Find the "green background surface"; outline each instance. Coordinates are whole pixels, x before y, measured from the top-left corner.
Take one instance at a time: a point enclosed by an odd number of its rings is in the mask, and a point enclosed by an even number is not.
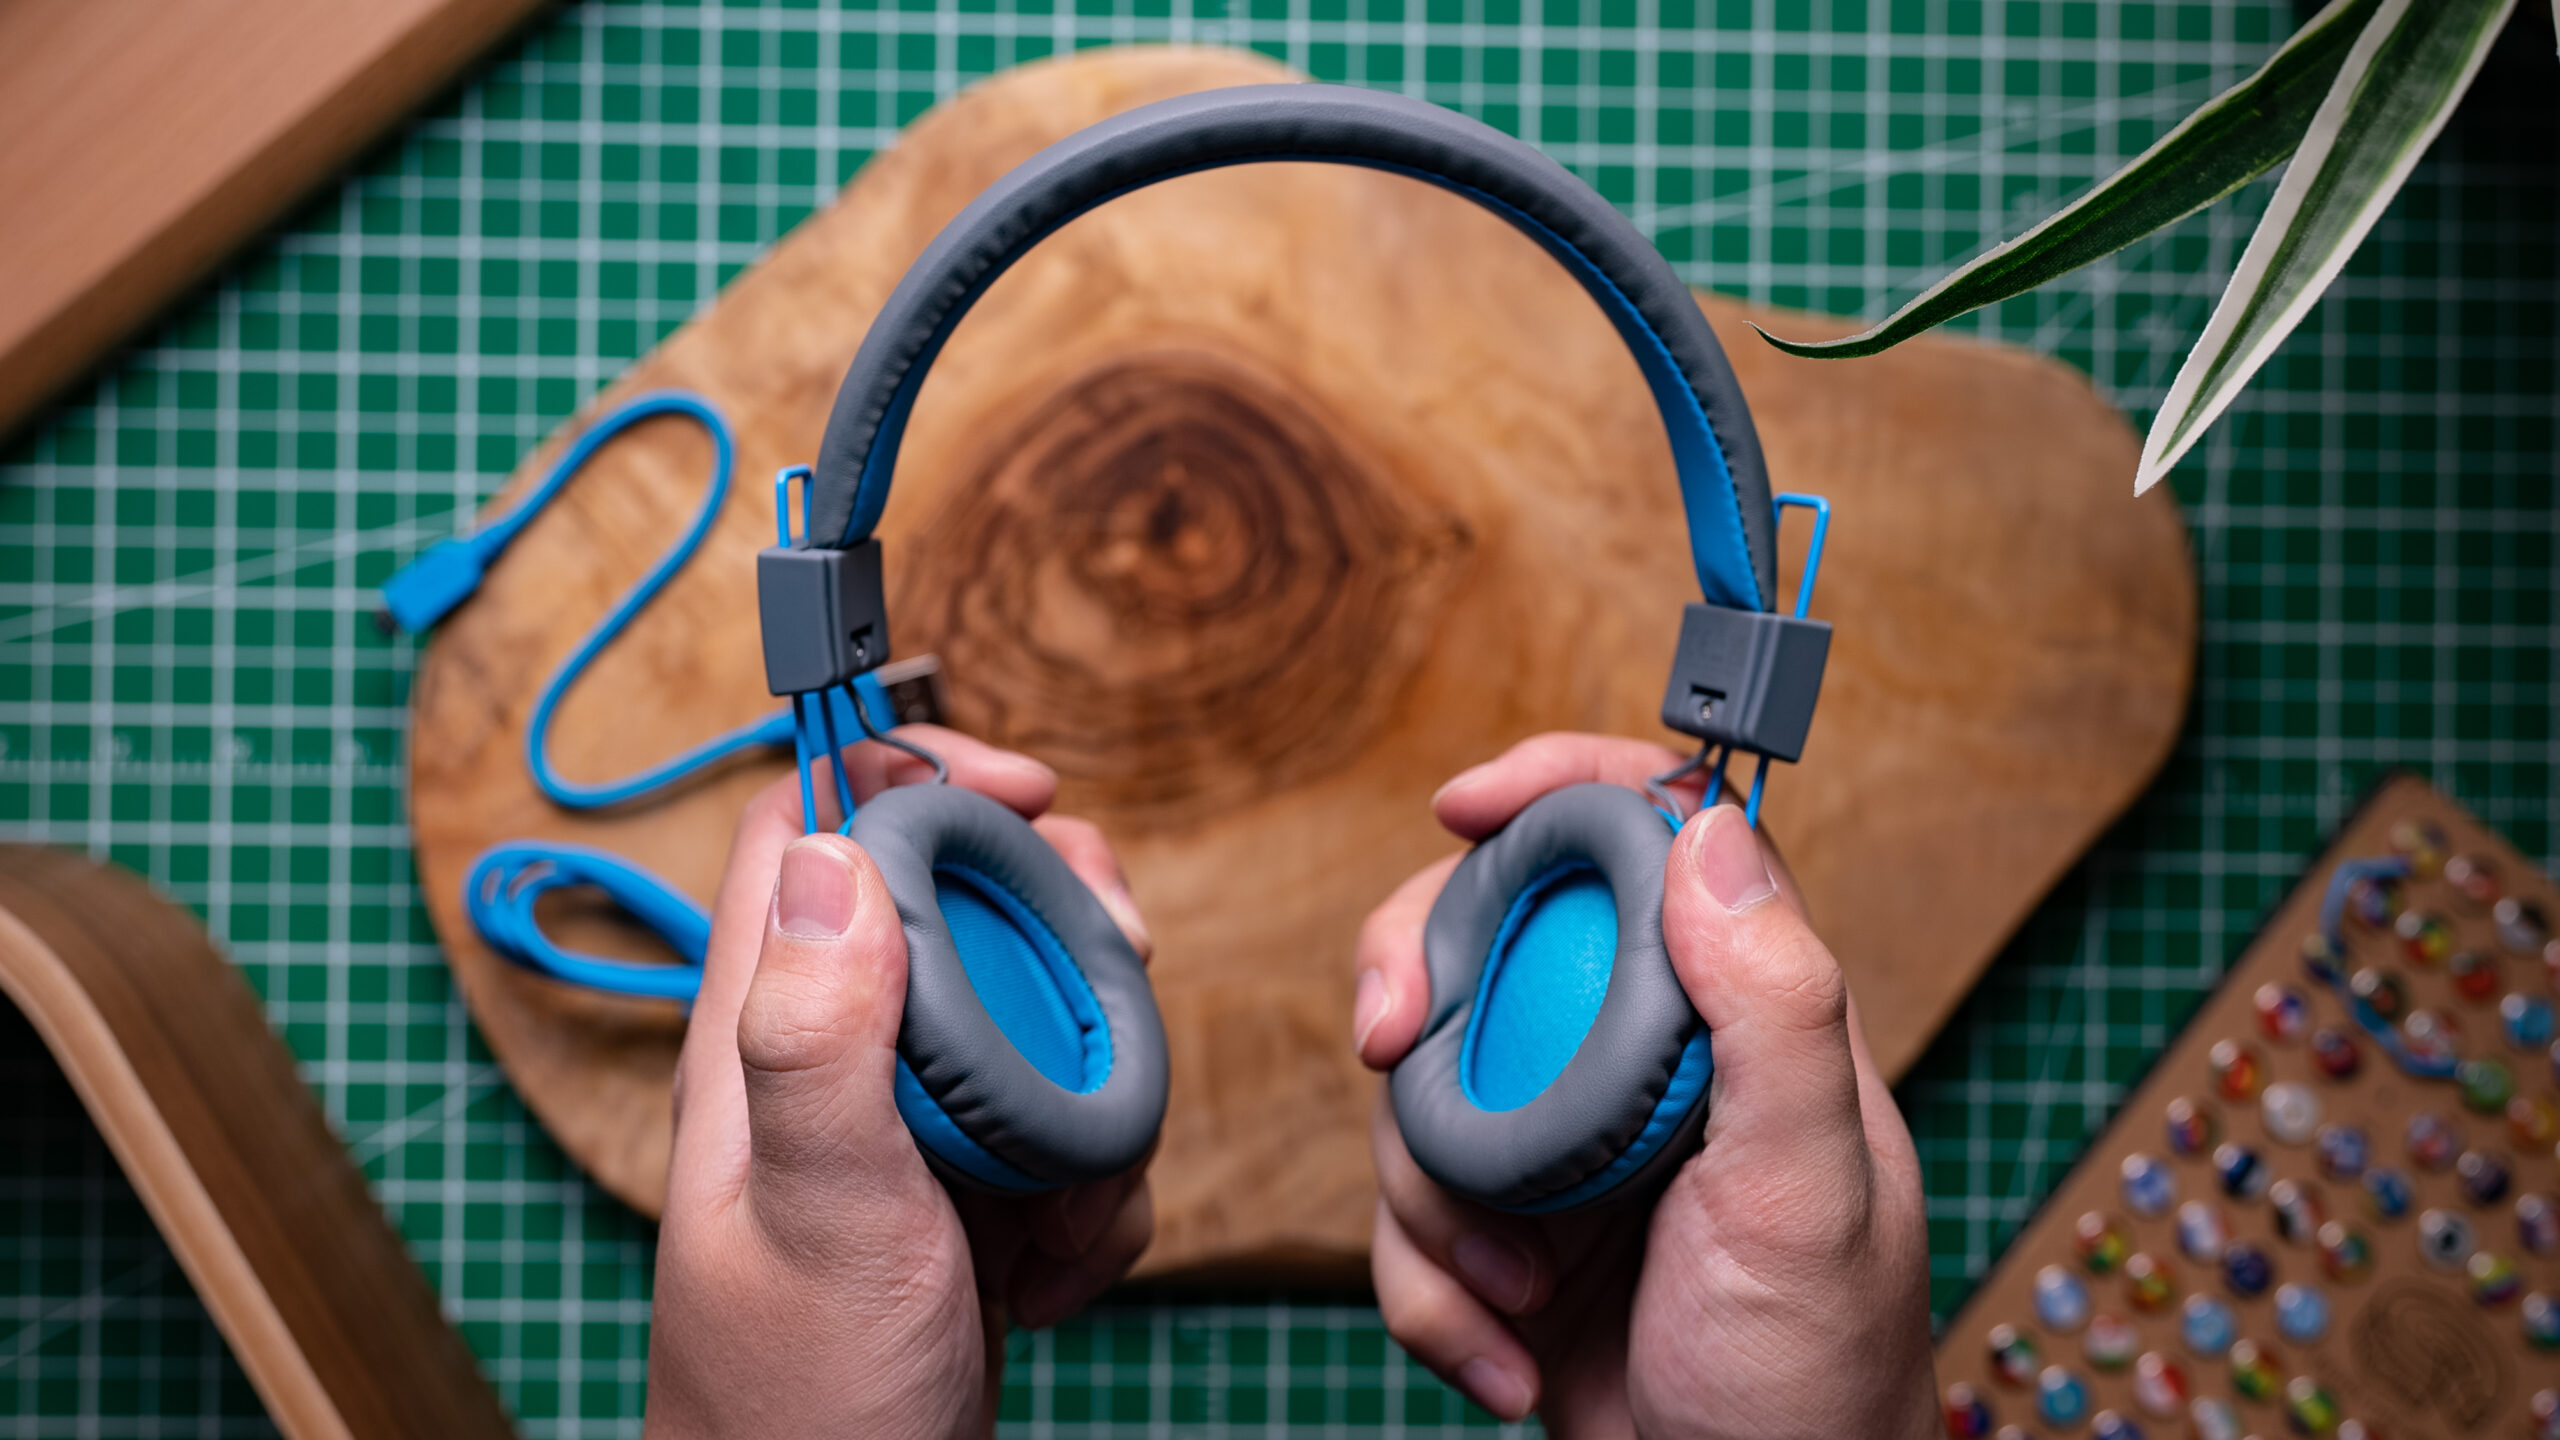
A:
[[[635,1435],[644,1395],[652,1232],[569,1166],[509,1091],[456,1001],[417,897],[403,817],[404,704],[416,650],[372,630],[370,586],[473,508],[529,447],[816,206],[922,109],[1006,65],[1092,45],[1173,39],[1254,47],[1320,77],[1420,93],[1532,139],[1602,188],[1698,283],[1763,302],[1872,315],[2076,193],[2263,57],[2294,22],[2288,5],[1917,0],[920,0],[888,6],[577,4],[541,22],[191,298],[0,457],[0,827],[126,863],[197,910],[239,963],[511,1409],[532,1435]],[[2202,579],[2202,656],[2185,738],[2159,784],[2047,901],[1900,1093],[1926,1158],[1936,1309],[1951,1311],[2382,765],[2424,770],[2538,857],[2551,851],[2555,280],[2550,32],[2536,0],[2477,95],[2308,323],[2176,476]],[[0,1155],[0,1435],[133,1436],[269,1434],[254,1396],[98,1141],[22,1026],[7,1024]],[[1491,1428],[1387,1343],[1365,1295],[1132,1296],[1051,1334],[1015,1337],[1004,1412],[1010,1435],[1423,1435]],[[1968,325],[2079,365],[2141,423],[2235,262],[2266,187]]]

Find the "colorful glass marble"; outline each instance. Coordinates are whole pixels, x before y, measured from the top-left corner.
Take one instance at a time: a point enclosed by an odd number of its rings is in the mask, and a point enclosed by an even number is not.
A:
[[[2039,1415],[2048,1424],[2067,1427],[2078,1424],[2086,1415],[2089,1403],[2088,1385],[2076,1373],[2056,1364],[2046,1368],[2039,1376],[2037,1402]]]
[[[2313,1063],[2323,1076],[2332,1080],[2345,1080],[2355,1075],[2361,1067],[2361,1047],[2347,1031],[2335,1026],[2321,1026],[2312,1034],[2309,1046]]]
[[[2090,1304],[2087,1288],[2078,1277],[2059,1265],[2047,1265],[2038,1271],[2032,1284],[2032,1302],[2039,1321],[2049,1329],[2059,1333],[2069,1333],[2077,1330],[2088,1321]]]
[[[2560,1139],[2560,1102],[2549,1096],[2520,1094],[2509,1100],[2506,1110],[2508,1133],[2518,1149],[2530,1152],[2550,1147]]]
[[[2412,1010],[2400,1020],[2398,1027],[2401,1044],[2412,1060],[2430,1067],[2450,1067],[2458,1061],[2460,1044],[2458,1026],[2449,1013],[2422,1007]]]
[[[2412,818],[2396,821],[2389,832],[2391,849],[2408,860],[2413,875],[2421,879],[2431,879],[2439,875],[2449,854],[2449,839],[2441,826],[2430,820]]]
[[[2516,991],[2502,998],[2498,1006],[2502,1029],[2509,1044],[2517,1050],[2529,1052],[2537,1050],[2550,1043],[2554,1036],[2555,1016],[2553,1002],[2541,996]]]
[[[2538,1193],[2526,1193],[2517,1198],[2514,1207],[2519,1243],[2528,1254],[2541,1255],[2560,1253],[2560,1205],[2549,1196]]]
[[[2444,1115],[2431,1111],[2421,1111],[2410,1118],[2404,1135],[2409,1159],[2422,1171],[2439,1172],[2451,1166],[2459,1148],[2460,1134],[2454,1123]]]
[[[2306,977],[2322,986],[2335,985],[2343,973],[2343,958],[2338,948],[2323,934],[2315,930],[2304,938],[2301,948],[2301,959]]]
[[[2134,1365],[2132,1388],[2136,1405],[2147,1414],[2157,1418],[2173,1418],[2185,1412],[2190,1394],[2190,1385],[2184,1369],[2175,1359],[2160,1352],[2145,1352]]]
[[[2101,1211],[2085,1212],[2075,1223],[2074,1233],[2075,1248],[2084,1266],[2091,1274],[2101,1276],[2113,1274],[2131,1248],[2131,1237],[2124,1225],[2113,1216]]]
[[[1993,1377],[2003,1383],[2019,1389],[2031,1384],[2039,1367],[2040,1357],[2033,1338],[2013,1325],[2002,1323],[1992,1327],[1986,1336]]]
[[[2369,1208],[2376,1218],[2385,1222],[2398,1220],[2407,1214],[2414,1200],[2414,1186],[2407,1174],[2395,1167],[2381,1167],[2367,1173],[2363,1181],[2363,1188]]]
[[[2013,1424],[2001,1426],[1995,1433],[1993,1440],[2035,1440],[2023,1428]]]
[[[2496,1307],[2513,1301],[2522,1291],[2522,1275],[2514,1262],[2503,1255],[2484,1250],[2473,1253],[2466,1263],[2472,1297],[2482,1307]]]
[[[2190,1404],[2190,1420],[2196,1440],[2243,1440],[2244,1433],[2239,1415],[2230,1403],[2217,1397],[2199,1397]]]
[[[1942,1403],[1942,1411],[1947,1433],[1954,1440],[1979,1440],[1990,1435],[1993,1419],[1987,1400],[1966,1382],[1959,1381],[1946,1386]]]
[[[2464,1151],[2457,1160],[2455,1170],[2458,1184],[2466,1199],[2477,1206],[2493,1205],[2504,1198],[2510,1186],[2512,1173],[2508,1162],[2493,1152],[2474,1149]]]
[[[2333,1436],[2341,1417],[2335,1398],[2313,1378],[2307,1375],[2296,1377],[2287,1384],[2285,1394],[2288,1421],[2298,1433],[2322,1437]]]
[[[2314,1344],[2326,1335],[2331,1312],[2326,1296],[2317,1286],[2301,1283],[2288,1283],[2277,1288],[2272,1305],[2278,1330],[2285,1340],[2298,1345]]]
[[[2376,967],[2364,967],[2355,971],[2349,982],[2350,993],[2385,1022],[2397,1020],[2407,1007],[2406,988],[2394,974]]]
[[[2334,1123],[2322,1127],[2315,1136],[2315,1158],[2321,1174],[2335,1181],[2352,1181],[2362,1176],[2370,1160],[2370,1139],[2359,1125]]]
[[[2093,1366],[2104,1371],[2119,1371],[2131,1362],[2139,1346],[2140,1334],[2132,1322],[2114,1314],[2102,1313],[2093,1317],[2083,1338],[2083,1353]]]
[[[2299,1145],[2309,1140],[2317,1129],[2322,1113],[2322,1102],[2310,1088],[2297,1082],[2285,1081],[2268,1085],[2260,1096],[2261,1120],[2270,1138],[2282,1144]]]
[[[2237,1318],[2228,1303],[2217,1297],[2199,1293],[2188,1297],[2180,1306],[2179,1321],[2181,1338],[2191,1352],[2202,1358],[2217,1358],[2223,1354],[2237,1337]]]
[[[2461,998],[2475,1003],[2487,1001],[2498,992],[2502,977],[2495,959],[2479,952],[2466,950],[2453,955],[2447,962],[2446,969],[2456,992]]]
[[[2304,1182],[2284,1178],[2271,1185],[2268,1196],[2278,1235],[2293,1244],[2311,1244],[2325,1219],[2324,1208],[2316,1188]]]
[[[2217,1113],[2211,1103],[2182,1096],[2171,1099],[2163,1109],[2167,1148],[2176,1156],[2190,1157],[2206,1153],[2218,1141],[2220,1130]]]
[[[2455,855],[2447,857],[2442,874],[2466,910],[2476,915],[2490,908],[2503,893],[2496,867],[2484,858],[2467,855]]]
[[[2225,1101],[2243,1102],[2254,1099],[2265,1082],[2265,1064],[2255,1047],[2245,1042],[2226,1038],[2214,1043],[2208,1052],[2208,1062],[2218,1092]]]
[[[2254,991],[2253,1004],[2261,1032],[2266,1038],[2280,1044],[2292,1044],[2302,1039],[2309,1025],[2309,1005],[2301,990],[2289,985],[2268,982]]]
[[[2476,1239],[2474,1228],[2467,1218],[2455,1212],[2432,1208],[2421,1212],[2418,1221],[2418,1239],[2421,1256],[2431,1264],[2444,1269],[2459,1269],[2475,1251]]]
[[[2514,1078],[2512,1070],[2503,1060],[2487,1057],[2463,1060],[2457,1069],[2455,1078],[2465,1105],[2477,1113],[2500,1114],[2514,1093]]]
[[[2091,1440],[2144,1440],[2143,1432],[2132,1420],[2113,1410],[2100,1410],[2091,1420]]]
[[[2552,937],[2548,921],[2540,906],[2532,901],[2516,897],[2508,897],[2495,903],[2492,914],[2501,945],[2511,953],[2528,956],[2539,952]]]
[[[2157,1313],[2167,1308],[2176,1296],[2175,1276],[2167,1263],[2146,1252],[2138,1251],[2128,1257],[2123,1268],[2129,1302],[2136,1310],[2146,1313]]]
[[[2138,1152],[2126,1156],[2120,1166],[2121,1191],[2126,1207],[2138,1217],[2156,1218],[2166,1213],[2175,1201],[2176,1191],[2175,1177],[2167,1163],[2158,1156]]]
[[[2560,1440],[2560,1389],[2545,1388],[2535,1392],[2528,1404],[2531,1421],[2531,1440]]]
[[[2225,1284],[2234,1294],[2244,1298],[2253,1298],[2264,1293],[2273,1281],[2275,1272],[2273,1261],[2264,1249],[2252,1242],[2242,1240],[2231,1243],[2224,1251],[2221,1267]]]
[[[2560,1349],[2560,1300],[2548,1293],[2536,1291],[2525,1295],[2519,1312],[2526,1340],[2534,1349],[2547,1350]]]
[[[2332,1280],[2341,1283],[2355,1283],[2369,1275],[2372,1267],[2372,1246],[2363,1232],[2341,1221],[2332,1221],[2322,1226],[2318,1237],[2323,1272]]]
[[[2274,1396],[2282,1383],[2282,1377],[2273,1361],[2255,1341],[2242,1339],[2235,1342],[2227,1352],[2233,1388],[2246,1400],[2265,1400]]]
[[[2400,878],[2388,876],[2364,876],[2350,882],[2344,908],[2346,915],[2365,926],[2378,929],[2387,926],[2407,907],[2407,888]]]
[[[2215,1263],[2233,1238],[2229,1217],[2220,1205],[2201,1200],[2192,1200],[2179,1205],[2176,1214],[2175,1232],[2178,1249],[2191,1261],[2206,1264]]]
[[[2254,1201],[2263,1195],[2270,1180],[2269,1172],[2261,1156],[2252,1148],[2227,1141],[2214,1151],[2213,1163],[2219,1183],[2227,1196],[2244,1201]]]
[[[2440,917],[2431,913],[2412,909],[2404,912],[2394,921],[2394,930],[2410,963],[2424,969],[2433,969],[2443,964],[2455,950],[2455,936],[2452,927]]]

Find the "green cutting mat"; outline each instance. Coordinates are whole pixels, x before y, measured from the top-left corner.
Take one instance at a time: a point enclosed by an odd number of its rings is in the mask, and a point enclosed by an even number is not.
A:
[[[1531,138],[1601,186],[1698,282],[1767,303],[1870,314],[2052,208],[2263,57],[2294,22],[2289,5],[2014,0],[1327,0],[920,0],[885,9],[580,3],[551,19],[252,252],[0,459],[0,826],[121,860],[195,907],[238,960],[511,1408],[534,1436],[635,1435],[643,1405],[651,1232],[573,1172],[508,1091],[453,996],[417,899],[402,814],[403,706],[416,652],[372,630],[370,588],[424,541],[451,529],[539,437],[713,294],[929,105],[1002,66],[1093,44],[1167,39],[1252,46],[1321,77],[1416,92]],[[2308,325],[2176,478],[2201,559],[2203,643],[2194,716],[2168,775],[2046,904],[1901,1093],[1926,1157],[1937,1308],[1951,1310],[2379,766],[2415,765],[2541,855],[2553,814],[2555,281],[2550,35],[2533,0],[2506,48],[2523,77],[2474,100]],[[13,1059],[0,1142],[0,1435],[136,1436],[269,1434],[253,1395],[65,1089]],[[1016,1337],[1004,1415],[1016,1435],[1427,1435],[1493,1428],[1392,1348],[1366,1297],[1135,1297],[1049,1335]],[[2146,416],[2238,253],[2264,190],[1974,323],[2082,366],[2127,410]]]

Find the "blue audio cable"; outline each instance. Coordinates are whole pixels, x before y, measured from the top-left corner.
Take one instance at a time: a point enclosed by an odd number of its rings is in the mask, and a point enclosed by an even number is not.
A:
[[[640,421],[669,414],[696,420],[713,440],[715,456],[700,508],[686,530],[560,664],[542,689],[527,731],[527,765],[543,796],[566,810],[580,811],[627,804],[656,795],[741,753],[784,747],[794,749],[808,803],[810,761],[842,749],[818,737],[858,731],[875,738],[898,722],[894,704],[877,675],[869,672],[818,701],[794,697],[794,705],[723,733],[631,775],[592,784],[568,780],[555,772],[548,753],[548,735],[559,704],[589,666],[693,557],[715,522],[732,478],[735,450],[731,427],[716,405],[695,391],[665,390],[644,393],[609,412],[578,437],[524,501],[470,534],[439,540],[391,577],[381,589],[388,620],[399,629],[421,635],[475,592],[491,563],[606,443]],[[605,851],[526,840],[502,843],[478,857],[465,884],[465,912],[482,939],[508,960],[564,982],[616,994],[690,1001],[697,989],[710,926],[707,913],[662,878]],[[676,966],[628,961],[562,949],[541,932],[533,910],[542,895],[572,886],[597,889],[663,939],[684,962]],[[845,810],[851,814],[850,786],[838,776]]]

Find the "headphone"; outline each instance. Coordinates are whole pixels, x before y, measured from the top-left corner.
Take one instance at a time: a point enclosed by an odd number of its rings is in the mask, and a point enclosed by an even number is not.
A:
[[[1415,1160],[1440,1184],[1498,1209],[1546,1214],[1638,1193],[1699,1143],[1712,1067],[1709,1037],[1671,971],[1660,928],[1664,870],[1681,811],[1668,783],[1705,769],[1711,805],[1735,750],[1760,756],[1746,812],[1755,825],[1769,760],[1799,758],[1827,657],[1829,625],[1805,617],[1829,510],[1817,497],[1771,496],[1758,440],[1728,361],[1685,284],[1620,212],[1549,157],[1483,124],[1412,98],[1310,83],[1204,91],[1135,108],[1051,145],[980,194],[927,247],[873,321],[841,386],[815,464],[776,477],[779,543],[758,556],[759,607],[769,690],[792,703],[805,802],[813,797],[812,760],[835,753],[838,698],[890,657],[879,523],[910,411],[935,356],[987,286],[1040,240],[1091,208],[1164,179],[1232,165],[1283,160],[1358,165],[1426,181],[1480,204],[1535,240],[1586,288],[1630,349],[1664,417],[1704,603],[1687,606],[1661,718],[1702,742],[1697,755],[1647,788],[1576,785],[1542,797],[1460,862],[1425,924],[1431,1004],[1420,1040],[1389,1081],[1398,1122]],[[837,770],[846,833],[871,853],[893,897],[911,954],[896,1103],[928,1160],[949,1179],[1006,1192],[1040,1189],[1115,1174],[1142,1158],[1162,1123],[1168,1070],[1163,1029],[1139,960],[1093,896],[1025,821],[992,800],[943,783],[897,788],[858,808]],[[1793,615],[1775,613],[1778,505],[1812,508],[1816,527]],[[803,480],[801,534],[790,534],[789,485]]]

